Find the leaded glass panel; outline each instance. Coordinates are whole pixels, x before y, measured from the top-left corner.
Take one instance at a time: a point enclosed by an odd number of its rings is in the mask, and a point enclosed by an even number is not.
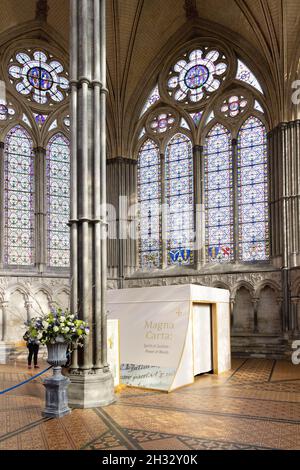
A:
[[[28,133],[21,126],[17,126],[10,130],[6,137],[5,144],[5,175],[4,218],[4,261],[5,265],[26,266],[34,265],[34,170],[33,143]]]
[[[48,207],[47,216],[48,238],[48,265],[52,267],[58,267],[65,268],[69,267],[70,261],[70,236],[68,224],[69,220],[70,210],[70,149],[68,139],[62,134],[56,134],[50,140],[47,147],[47,197]]]
[[[192,247],[194,239],[194,212],[193,207],[194,203],[193,190],[193,159],[192,144],[189,138],[183,134],[176,134],[168,143],[166,154],[165,169],[165,178],[167,213],[167,234],[168,264],[191,264],[193,261],[193,252]]]
[[[160,156],[158,147],[153,141],[149,139],[142,146],[139,154],[138,169],[138,200],[140,205],[139,216],[139,248],[140,264],[143,269],[159,268],[161,265],[161,218],[160,214],[161,200],[161,175]]]
[[[255,117],[249,117],[240,130],[238,140],[238,188],[239,210],[239,256],[242,261],[263,261],[269,258],[269,246],[268,239],[269,235],[268,214],[268,176],[267,153],[267,137],[265,127],[259,119]]]
[[[232,181],[232,166],[231,135],[228,129],[220,124],[216,124],[207,135],[205,149],[205,196],[206,218],[206,255],[209,262],[227,262],[232,260],[234,255],[233,234],[233,204]]]

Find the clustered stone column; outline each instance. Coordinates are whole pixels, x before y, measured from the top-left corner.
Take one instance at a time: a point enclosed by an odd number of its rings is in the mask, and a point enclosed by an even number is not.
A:
[[[7,329],[8,311],[8,302],[6,301],[0,301],[0,308],[2,311],[2,326],[1,341],[5,342],[7,338]]]
[[[71,183],[72,190],[71,199],[71,278],[72,284],[71,307],[74,312],[78,312],[79,317],[90,324],[91,331],[83,349],[74,354],[70,371],[69,404],[74,407],[94,407],[106,405],[114,401],[113,380],[107,363],[106,294],[107,261],[106,186],[106,73],[105,0],[71,0],[71,84],[72,110],[71,141],[72,168]]]
[[[137,262],[137,230],[136,211],[137,175],[137,161],[132,159],[121,157],[117,157],[107,161],[108,215],[109,226],[108,243],[109,277],[118,281],[118,287],[122,288],[125,277],[131,274],[136,270]]]
[[[300,120],[287,123],[282,123],[269,133],[270,162],[271,186],[270,184],[271,255],[274,265],[282,268],[283,308],[283,327],[285,332],[292,332],[295,328],[294,308],[292,308],[291,289],[291,270],[299,270],[300,266],[300,153]]]

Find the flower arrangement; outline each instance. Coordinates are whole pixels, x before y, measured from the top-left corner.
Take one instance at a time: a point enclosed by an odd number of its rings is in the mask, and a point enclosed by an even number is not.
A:
[[[83,346],[83,340],[89,333],[89,328],[88,324],[77,317],[68,310],[52,307],[50,313],[40,317],[34,318],[24,324],[27,329],[23,337],[26,341],[31,340],[38,341],[42,344],[52,344],[62,340],[67,343],[74,343],[79,346]]]

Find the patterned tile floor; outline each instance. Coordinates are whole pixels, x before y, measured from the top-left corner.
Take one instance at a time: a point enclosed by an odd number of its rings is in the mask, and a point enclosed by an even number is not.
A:
[[[41,450],[91,449],[108,450],[143,449],[147,450],[232,449],[300,449],[300,366],[294,366],[288,362],[259,359],[234,359],[231,371],[220,376],[206,375],[196,378],[195,384],[169,394],[130,388],[125,388],[117,397],[116,403],[102,409],[74,410],[70,415],[58,420],[41,418],[41,412],[44,402],[44,389],[40,378],[25,386],[0,397],[0,450],[24,450],[28,449]],[[11,365],[0,365],[0,391],[29,377],[33,372],[27,370],[25,364],[18,363]]]

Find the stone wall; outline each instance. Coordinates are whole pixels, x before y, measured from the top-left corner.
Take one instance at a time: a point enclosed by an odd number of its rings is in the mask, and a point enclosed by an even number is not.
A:
[[[24,322],[28,319],[48,312],[51,305],[58,305],[64,307],[69,307],[69,296],[70,290],[69,279],[65,278],[27,277],[10,277],[0,277],[0,339],[10,343],[17,343],[22,340],[24,332]]]

